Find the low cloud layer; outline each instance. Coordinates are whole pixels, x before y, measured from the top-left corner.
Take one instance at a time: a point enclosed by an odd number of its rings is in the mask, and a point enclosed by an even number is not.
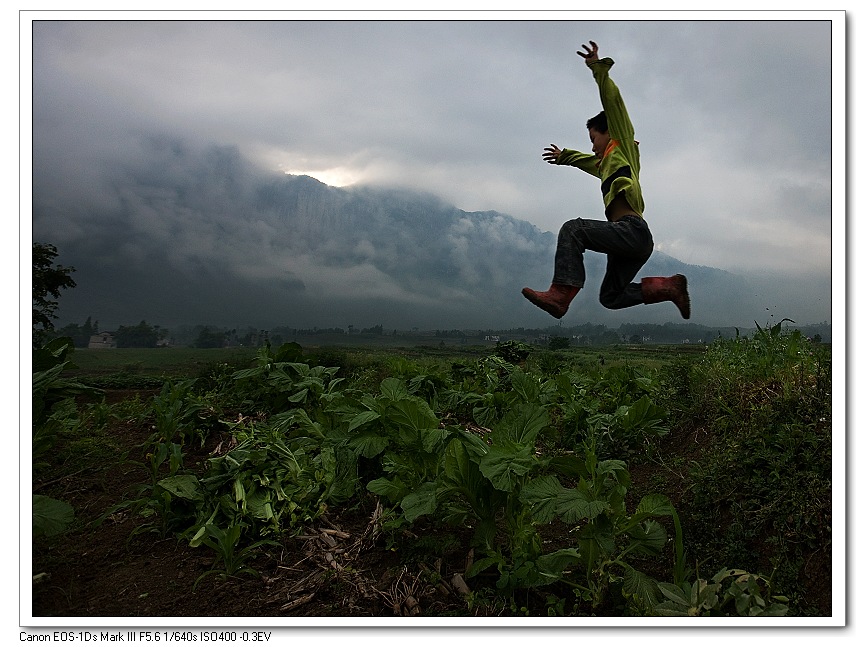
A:
[[[555,322],[524,300],[518,292],[523,285],[544,287],[550,279],[556,236],[501,212],[465,212],[430,194],[400,189],[332,188],[310,177],[263,172],[232,147],[197,147],[163,137],[144,137],[131,151],[135,164],[113,168],[92,199],[66,203],[64,207],[34,199],[34,236],[58,246],[63,264],[75,266],[78,286],[63,297],[60,311],[63,321],[82,322],[90,316],[106,327],[146,320],[165,326],[202,323],[235,327],[384,325],[389,328],[484,328],[543,327]],[[790,299],[789,282],[773,283],[684,263],[659,250],[641,275],[689,272],[696,323],[715,325],[750,325],[770,305],[805,322],[829,320],[830,298],[821,283],[806,286],[820,295],[813,300]],[[582,321],[663,323],[677,317],[675,308],[638,308],[612,313],[601,308],[596,297],[605,264],[601,255],[588,253],[586,260],[589,279],[571,317]]]

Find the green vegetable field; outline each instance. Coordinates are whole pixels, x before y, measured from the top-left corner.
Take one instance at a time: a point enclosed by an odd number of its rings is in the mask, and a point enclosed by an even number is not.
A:
[[[57,339],[33,354],[33,612],[34,616],[382,616],[816,616],[832,614],[832,520],[831,349],[779,324],[742,337],[690,348],[618,346],[553,350],[516,342],[469,348],[304,348],[295,343],[251,349],[74,350]]]

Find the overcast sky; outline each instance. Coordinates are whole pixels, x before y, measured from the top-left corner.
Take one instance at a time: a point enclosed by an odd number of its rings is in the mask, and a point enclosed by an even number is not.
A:
[[[602,218],[598,181],[573,168],[550,166],[541,160],[542,149],[550,143],[589,151],[585,120],[600,110],[597,88],[577,49],[591,38],[616,62],[611,73],[626,100],[640,145],[646,216],[655,234],[656,248],[687,262],[734,270],[829,272],[831,253],[831,22],[825,21],[642,21],[620,20],[586,21],[499,20],[481,21],[49,21],[33,23],[33,83],[34,165],[66,178],[71,192],[98,185],[100,169],[124,159],[142,133],[162,132],[194,142],[234,145],[264,168],[312,175],[330,184],[381,183],[431,190],[463,210],[499,210],[555,233],[566,218]]]

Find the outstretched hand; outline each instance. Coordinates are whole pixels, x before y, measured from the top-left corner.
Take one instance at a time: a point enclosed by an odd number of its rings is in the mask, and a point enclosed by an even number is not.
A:
[[[552,144],[550,146],[544,149],[543,158],[546,161],[551,164],[557,164],[558,159],[562,152],[556,145]]]
[[[577,51],[577,54],[584,58],[586,65],[590,65],[590,64],[599,60],[598,51],[598,46],[595,42],[590,40],[589,43],[591,47],[584,44],[581,46],[587,51],[585,52]]]

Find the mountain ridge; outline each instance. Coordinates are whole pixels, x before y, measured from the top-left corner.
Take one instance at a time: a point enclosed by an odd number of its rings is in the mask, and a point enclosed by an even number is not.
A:
[[[331,187],[312,177],[261,172],[230,147],[200,152],[155,141],[134,167],[119,169],[98,194],[66,208],[71,214],[40,201],[38,182],[34,182],[34,240],[55,244],[61,253],[58,262],[75,267],[76,288],[63,293],[58,311],[60,323],[83,322],[89,315],[106,325],[146,321],[165,326],[202,323],[230,326],[366,326],[382,324],[387,328],[451,329],[456,328],[501,329],[550,325],[557,322],[521,298],[522,286],[544,289],[551,279],[556,236],[528,222],[495,210],[466,212],[432,194],[396,187],[355,186]],[[692,322],[720,326],[750,325],[768,315],[814,323],[827,317],[809,317],[781,277],[746,277],[716,268],[687,264],[657,250],[639,276],[687,274],[692,298]],[[601,254],[586,253],[587,284],[564,319],[608,325],[681,321],[672,303],[615,311],[605,310],[596,300],[606,261]],[[73,232],[51,240],[62,218],[72,217],[79,225]]]

